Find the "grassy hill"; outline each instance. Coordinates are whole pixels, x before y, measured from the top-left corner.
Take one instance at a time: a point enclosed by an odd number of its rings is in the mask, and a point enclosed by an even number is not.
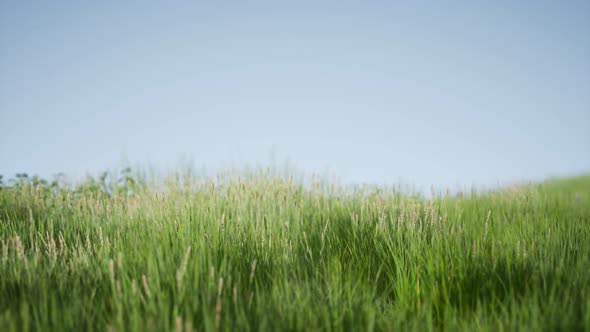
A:
[[[286,177],[276,177],[264,172],[240,178],[229,175],[207,180],[179,175],[158,185],[139,180],[126,170],[119,181],[108,182],[106,176],[71,186],[21,176],[0,188],[0,331],[42,331],[95,330],[99,331],[312,330],[394,331],[463,330],[590,330],[590,176],[549,180],[543,183],[511,187],[475,196],[422,198],[412,197],[384,188],[355,190],[317,183],[303,186]]]

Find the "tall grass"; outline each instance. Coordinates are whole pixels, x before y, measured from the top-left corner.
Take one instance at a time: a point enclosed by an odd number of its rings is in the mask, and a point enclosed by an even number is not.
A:
[[[457,197],[437,196],[431,199],[405,195],[386,188],[355,190],[327,184],[300,185],[289,178],[261,172],[242,177],[229,175],[203,181],[190,176],[174,176],[161,185],[143,183],[128,175],[122,183],[110,187],[101,181],[87,181],[75,187],[20,180],[0,189],[0,331],[81,331],[312,330],[424,331],[437,330],[590,330],[590,176],[513,187],[477,195]]]

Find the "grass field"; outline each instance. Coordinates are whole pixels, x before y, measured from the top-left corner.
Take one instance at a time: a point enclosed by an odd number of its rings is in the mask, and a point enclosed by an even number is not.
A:
[[[264,171],[246,176],[223,175],[206,181],[181,173],[158,184],[140,180],[127,169],[120,179],[90,179],[75,186],[21,176],[0,188],[0,331],[120,331],[297,330],[301,331],[334,330],[363,331],[500,330],[563,331],[590,330],[590,176],[550,180],[542,183],[510,187],[479,194],[435,195],[431,200],[385,188],[357,190],[316,182],[303,185],[287,177],[278,177]]]

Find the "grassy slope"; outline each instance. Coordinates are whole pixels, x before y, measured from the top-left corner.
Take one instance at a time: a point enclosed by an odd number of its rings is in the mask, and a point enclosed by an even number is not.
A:
[[[232,180],[226,187],[209,183],[180,186],[178,182],[169,181],[166,195],[145,188],[132,196],[63,192],[55,196],[27,185],[20,189],[0,189],[0,330],[118,330],[157,331],[172,330],[318,330],[485,330],[489,329],[590,330],[590,176],[548,181],[544,184],[510,188],[478,197],[444,198],[426,201],[389,192],[353,193],[334,188],[329,194],[316,188],[309,190],[283,179],[262,175],[245,180]]]

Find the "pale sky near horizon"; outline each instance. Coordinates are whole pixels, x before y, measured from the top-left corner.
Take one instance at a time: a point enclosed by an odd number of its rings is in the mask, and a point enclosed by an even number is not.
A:
[[[46,1],[42,2],[0,0],[0,173],[7,177],[21,171],[48,177],[59,172],[78,176],[120,166],[123,155],[131,163],[172,169],[180,158],[191,159],[197,168],[213,170],[267,163],[273,150],[279,163],[286,159],[306,173],[331,171],[345,182],[395,183],[401,181],[421,186],[486,185],[590,171],[590,1],[478,1],[424,2],[408,5],[391,1],[199,2]]]

